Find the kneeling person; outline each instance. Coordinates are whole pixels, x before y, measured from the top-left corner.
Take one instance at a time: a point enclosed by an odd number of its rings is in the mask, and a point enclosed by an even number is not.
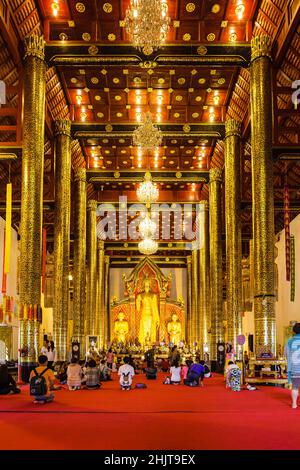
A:
[[[86,380],[86,388],[91,389],[99,389],[100,387],[100,371],[97,367],[96,365],[96,361],[94,359],[90,359],[87,366],[85,374]]]
[[[124,357],[124,365],[120,366],[119,371],[118,369],[118,374],[120,377],[120,381],[121,389],[124,390],[131,390],[132,378],[135,374],[134,369],[129,363],[130,359],[128,357]]]

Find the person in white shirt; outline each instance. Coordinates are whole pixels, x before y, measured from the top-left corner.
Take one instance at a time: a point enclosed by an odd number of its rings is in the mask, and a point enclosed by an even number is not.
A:
[[[45,340],[42,348],[41,349],[41,355],[43,355],[47,356],[48,351],[49,341],[47,340]]]
[[[171,382],[169,383],[176,385],[180,384],[181,380],[181,376],[180,378],[181,372],[181,368],[179,365],[178,361],[175,361],[170,369],[171,375]]]
[[[55,363],[57,359],[56,356],[56,351],[53,340],[52,342],[51,340],[50,343],[48,346],[47,355],[46,353],[48,360],[48,368],[53,369],[53,363]]]
[[[120,385],[122,390],[130,390],[131,388],[132,383],[132,379],[135,374],[134,369],[130,364],[129,366],[129,357],[124,357],[124,365],[120,366],[119,371],[118,369],[118,374],[120,377]]]

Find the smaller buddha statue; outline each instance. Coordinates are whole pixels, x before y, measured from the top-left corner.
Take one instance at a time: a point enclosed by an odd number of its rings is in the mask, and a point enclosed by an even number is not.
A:
[[[126,340],[126,334],[127,336],[129,329],[128,322],[129,321],[125,320],[125,315],[121,312],[120,311],[117,318],[119,318],[115,321],[114,328],[114,334],[117,341],[119,343],[125,344]]]
[[[181,340],[182,327],[177,315],[173,314],[171,318],[171,322],[170,320],[167,325],[167,330],[169,334],[170,342],[174,344],[174,345],[178,345]]]

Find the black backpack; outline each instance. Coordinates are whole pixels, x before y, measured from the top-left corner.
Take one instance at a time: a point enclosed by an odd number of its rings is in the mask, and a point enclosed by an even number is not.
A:
[[[30,395],[37,396],[42,396],[47,394],[47,383],[45,378],[43,375],[48,369],[49,368],[45,368],[45,370],[40,374],[39,375],[35,368],[34,371],[35,375],[31,378],[30,383]]]

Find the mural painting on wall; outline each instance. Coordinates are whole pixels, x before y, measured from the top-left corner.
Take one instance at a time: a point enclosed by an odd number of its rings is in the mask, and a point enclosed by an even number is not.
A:
[[[167,278],[152,260],[145,258],[135,267],[128,277],[124,274],[123,275],[125,298],[119,300],[114,296],[111,305],[111,313],[110,315],[112,335],[111,340],[114,344],[133,344],[144,347],[163,342],[166,344],[176,341],[178,343],[184,339],[184,326],[185,318],[183,302],[169,299],[172,279],[171,273]]]

